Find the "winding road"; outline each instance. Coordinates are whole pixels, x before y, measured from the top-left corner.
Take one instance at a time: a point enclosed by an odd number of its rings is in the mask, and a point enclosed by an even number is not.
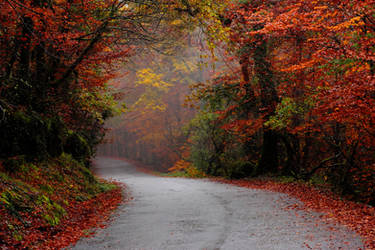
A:
[[[110,178],[125,183],[128,188],[129,195],[134,198],[125,204],[121,205],[106,229],[98,229],[94,237],[80,240],[72,249],[78,250],[115,249],[134,250],[142,249],[149,250],[158,249],[162,250],[173,249],[181,250],[186,249],[232,249],[263,249],[358,249],[363,248],[363,243],[360,237],[344,227],[324,222],[319,218],[320,214],[309,211],[286,209],[290,205],[298,203],[297,200],[286,195],[267,191],[250,189],[217,183],[207,180],[200,180],[177,178],[165,178],[153,176],[138,172],[132,165],[123,161],[109,158],[97,158],[96,163],[96,172],[105,178]]]

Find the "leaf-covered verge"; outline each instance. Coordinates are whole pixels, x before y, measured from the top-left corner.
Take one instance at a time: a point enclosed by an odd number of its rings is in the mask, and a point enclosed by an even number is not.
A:
[[[180,162],[173,167],[168,170],[170,172],[161,172],[154,170],[153,165],[147,165],[139,161],[133,160],[128,158],[120,157],[108,157],[114,159],[121,160],[127,162],[136,167],[136,171],[155,176],[164,177],[170,177],[193,178],[207,178],[208,176],[203,172],[192,165],[187,163],[187,162],[181,160]]]
[[[351,201],[339,195],[332,192],[330,187],[317,177],[309,181],[296,180],[292,177],[284,176],[262,176],[253,178],[239,179],[228,179],[221,177],[214,177],[206,174],[192,165],[185,162],[180,162],[180,165],[177,165],[170,169],[168,173],[163,173],[151,170],[151,166],[145,165],[137,161],[131,160],[126,158],[112,157],[116,159],[123,160],[130,163],[136,167],[137,171],[152,175],[161,177],[182,178],[208,178],[212,181],[239,186],[247,188],[265,190],[287,194],[301,201],[304,205],[294,204],[287,208],[294,209],[300,209],[311,210],[322,213],[322,219],[332,222],[332,220],[351,229],[359,234],[364,240],[366,249],[375,249],[375,207],[361,203]]]
[[[295,178],[286,176],[266,175],[257,177],[240,179],[230,179],[222,177],[216,177],[205,174],[191,164],[185,163],[178,167],[171,168],[169,173],[161,174],[162,176],[171,177],[203,178],[206,177],[213,181],[249,188],[267,190],[275,192],[284,193],[298,199],[303,202],[303,206],[296,204],[289,207],[295,209],[309,209],[323,213],[322,218],[329,221],[333,220],[342,225],[346,226],[361,235],[365,240],[366,249],[375,249],[375,207],[362,203],[351,201],[340,195],[331,191],[332,189],[325,181],[321,180],[316,176],[309,181],[296,180]]]
[[[321,187],[303,182],[296,182],[288,178],[271,178],[259,177],[259,178],[235,180],[230,180],[222,178],[211,178],[211,180],[223,183],[249,188],[266,190],[283,193],[287,194],[298,199],[304,203],[302,207],[297,204],[290,206],[294,209],[310,209],[322,213],[322,218],[328,221],[335,221],[342,225],[344,225],[356,232],[365,240],[366,249],[375,249],[375,207],[346,200],[341,197],[334,194],[326,188]]]
[[[104,222],[122,200],[122,194],[121,187],[116,183],[111,183],[97,178],[85,167],[67,154],[63,154],[58,158],[52,159],[36,164],[28,163],[16,158],[11,160],[0,162],[0,245],[2,249],[60,249],[75,243],[79,239],[93,234],[92,228],[98,226],[104,226]],[[10,164],[14,164],[12,170],[8,169]]]

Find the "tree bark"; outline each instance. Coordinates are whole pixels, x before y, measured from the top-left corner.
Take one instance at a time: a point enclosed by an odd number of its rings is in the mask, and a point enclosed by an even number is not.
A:
[[[257,45],[254,53],[255,73],[258,79],[261,91],[261,111],[263,114],[265,120],[269,120],[270,116],[274,115],[276,106],[278,99],[270,64],[267,60],[267,41],[263,40],[260,45]],[[263,125],[263,141],[260,159],[258,163],[258,174],[263,174],[269,172],[276,172],[278,169],[278,133],[270,128]]]

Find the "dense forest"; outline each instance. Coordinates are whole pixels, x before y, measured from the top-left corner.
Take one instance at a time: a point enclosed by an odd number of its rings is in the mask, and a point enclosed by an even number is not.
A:
[[[11,234],[0,234],[0,244],[9,240],[20,241],[25,236],[14,228],[27,226],[20,216],[44,203],[45,209],[38,216],[51,226],[56,226],[69,206],[68,198],[60,201],[52,195],[54,183],[77,185],[75,200],[83,201],[114,188],[113,184],[102,183],[90,174],[91,160],[96,154],[99,143],[99,155],[122,157],[140,161],[161,172],[169,171],[232,178],[264,176],[286,176],[298,181],[326,184],[334,191],[356,201],[375,205],[375,5],[374,0],[317,0],[218,0],[34,0],[28,1],[0,0],[0,214],[13,214],[18,222],[1,223],[0,228],[11,229]],[[22,200],[25,195],[39,196],[37,203]],[[69,173],[76,173],[78,179],[67,181]]]
[[[101,154],[125,157],[142,161],[160,172],[168,170],[194,172],[198,170],[210,175],[238,178],[268,174],[287,176],[300,180],[330,184],[334,190],[349,197],[374,204],[374,121],[373,112],[374,102],[374,9],[371,1],[228,1],[213,7],[208,2],[205,7],[190,5],[191,13],[185,17],[190,19],[199,19],[200,8],[212,14],[211,20],[204,21],[197,32],[196,28],[186,34],[179,48],[185,55],[181,61],[181,56],[150,55],[133,69],[131,76],[119,81],[128,88],[132,85],[131,98],[125,96],[125,102],[129,104],[129,112],[109,125],[114,128],[107,139],[113,142],[100,148]],[[191,90],[184,103],[186,107],[180,107],[182,94],[186,93],[189,85]],[[185,66],[194,62],[199,68]],[[191,54],[192,47],[199,55]],[[195,41],[206,40],[204,44]],[[178,63],[184,63],[182,70]],[[179,96],[176,100],[176,89]]]
[[[0,8],[0,161],[0,246],[11,249],[30,248],[36,249],[55,248],[63,248],[87,234],[87,229],[100,223],[121,200],[121,189],[115,184],[100,180],[91,173],[91,159],[95,154],[97,145],[101,142],[106,131],[104,121],[110,117],[123,111],[124,107],[116,103],[123,94],[120,90],[109,84],[130,56],[141,53],[144,48],[168,47],[168,32],[178,36],[177,26],[172,23],[179,11],[174,9],[185,8],[177,2],[172,4],[167,1],[60,0],[56,1],[46,0],[19,1],[15,0],[1,0]]]

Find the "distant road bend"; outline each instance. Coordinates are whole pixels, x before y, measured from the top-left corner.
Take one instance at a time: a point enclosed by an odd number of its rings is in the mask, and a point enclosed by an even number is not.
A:
[[[286,195],[267,191],[248,189],[209,181],[178,178],[165,178],[153,176],[137,172],[132,165],[123,161],[106,158],[98,158],[95,165],[98,173],[105,178],[111,178],[126,184],[134,199],[119,208],[109,226],[104,229],[99,229],[94,237],[81,240],[72,249],[78,250],[114,249],[135,250],[141,249],[150,250],[158,249],[162,250],[173,249],[179,250],[186,249],[226,249],[230,250],[239,249],[252,249],[256,250],[277,249],[358,249],[363,248],[363,242],[359,236],[343,227],[329,224],[319,219],[319,214],[311,212],[287,209],[284,208],[299,201]]]

